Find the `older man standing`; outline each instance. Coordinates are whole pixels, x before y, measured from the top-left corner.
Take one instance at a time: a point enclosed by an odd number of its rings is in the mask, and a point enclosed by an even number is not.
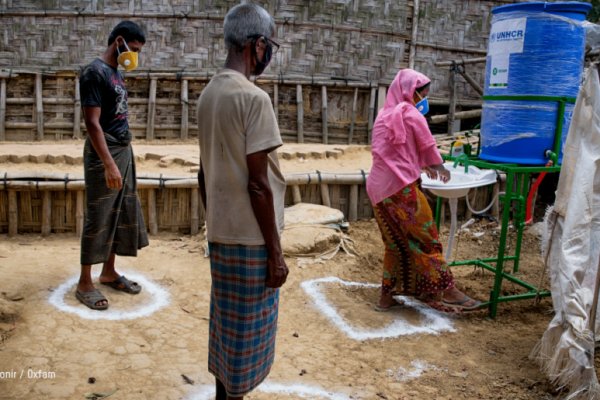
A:
[[[207,228],[212,276],[209,341],[209,370],[216,378],[217,400],[240,399],[260,384],[267,376],[273,363],[278,312],[279,287],[285,282],[288,272],[281,250],[280,233],[283,227],[283,206],[285,182],[279,166],[275,149],[283,144],[269,96],[249,80],[250,75],[258,76],[262,73],[279,47],[273,39],[275,25],[272,17],[258,5],[247,3],[232,8],[224,19],[224,37],[228,52],[224,68],[215,75],[200,96],[197,110],[199,130],[201,167],[199,177],[202,198],[207,210]]]

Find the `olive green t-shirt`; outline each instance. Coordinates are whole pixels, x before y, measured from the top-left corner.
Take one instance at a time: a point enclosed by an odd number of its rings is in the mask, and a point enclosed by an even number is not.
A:
[[[207,241],[229,244],[260,245],[265,243],[252,208],[247,187],[249,176],[246,158],[247,155],[268,149],[274,149],[282,145],[282,140],[271,102],[268,94],[248,80],[244,75],[234,70],[225,69],[218,72],[204,89],[199,98],[197,108],[197,117],[199,130],[200,156],[205,178],[207,201]],[[280,170],[276,151],[272,150],[268,156],[268,176],[273,198],[277,227],[280,234],[283,228],[285,181]]]

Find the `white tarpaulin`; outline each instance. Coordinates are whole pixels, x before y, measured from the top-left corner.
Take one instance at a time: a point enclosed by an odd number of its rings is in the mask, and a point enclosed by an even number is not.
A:
[[[554,207],[546,216],[547,223],[544,254],[547,258],[551,282],[552,298],[555,315],[532,354],[540,363],[543,369],[555,384],[568,390],[568,399],[600,399],[600,388],[594,366],[594,335],[590,327],[590,314],[594,300],[594,292],[600,252],[600,84],[597,65],[592,65],[586,73],[584,84],[578,96],[564,149],[564,154]]]

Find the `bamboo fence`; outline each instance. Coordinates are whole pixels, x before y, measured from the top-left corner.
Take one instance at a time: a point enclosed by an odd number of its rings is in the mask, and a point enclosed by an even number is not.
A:
[[[436,132],[452,132],[457,117],[453,113],[481,106],[480,95],[472,83],[483,82],[484,67],[474,63],[465,79],[455,79],[455,71],[439,64],[447,60],[472,59],[486,54],[491,8],[514,1],[506,0],[457,2],[450,0],[409,0],[405,2],[391,2],[387,0],[347,0],[281,1],[259,1],[275,18],[277,40],[283,44],[267,71],[271,73],[257,83],[271,95],[285,142],[369,144],[373,121],[383,102],[387,87],[400,68],[412,67],[432,78],[432,107],[449,107],[449,117]],[[131,126],[135,137],[147,139],[185,139],[197,136],[195,102],[210,76],[223,65],[226,54],[222,38],[223,16],[238,0],[0,0],[0,40],[4,44],[0,50],[0,141],[76,138],[86,135],[81,115],[77,73],[79,69],[105,51],[107,33],[121,20],[130,19],[140,23],[147,32],[147,41],[142,54],[142,66],[137,73],[127,74]]]
[[[79,174],[41,173],[0,171],[0,232],[12,236],[23,233],[40,233],[45,236],[52,233],[71,232],[80,235],[83,227],[84,217],[85,191],[83,176]],[[196,234],[204,222],[204,210],[199,196],[198,183],[195,176],[164,176],[160,174],[139,174],[138,179],[138,193],[148,231],[152,235],[165,231]],[[365,187],[368,172],[348,173],[331,173],[315,171],[310,173],[288,174],[286,178],[287,187],[285,201],[286,206],[303,202],[323,205],[341,210],[348,221],[373,218],[373,212]],[[482,208],[497,191],[497,186],[492,193],[488,188],[478,189],[471,203],[476,207]],[[466,217],[470,216],[463,204],[460,213]]]

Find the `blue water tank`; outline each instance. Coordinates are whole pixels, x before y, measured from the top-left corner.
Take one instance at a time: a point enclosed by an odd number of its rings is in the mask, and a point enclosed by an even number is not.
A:
[[[580,86],[584,60],[585,38],[583,22],[591,7],[591,3],[577,2],[529,2],[504,5],[493,9],[486,68],[481,130],[481,159],[497,162],[533,165],[542,165],[548,162],[546,151],[553,149],[558,118],[559,102],[539,98],[540,96],[576,98]],[[574,104],[566,103],[562,134],[563,143],[566,138]],[[499,96],[530,96],[525,100],[504,99]]]

